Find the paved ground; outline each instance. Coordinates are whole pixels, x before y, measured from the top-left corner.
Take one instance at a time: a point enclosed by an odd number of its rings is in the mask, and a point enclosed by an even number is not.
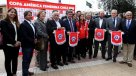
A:
[[[111,61],[106,61],[102,59],[101,58],[99,55],[97,59],[91,59],[91,60],[87,58],[85,59],[81,59],[81,61],[76,60],[76,63],[74,64],[69,64],[68,66],[60,67],[59,65],[59,70],[55,70],[51,68],[47,69],[49,70],[45,72],[44,71],[40,71],[36,66],[35,68],[35,58],[34,56],[31,64],[31,68],[30,70],[35,72],[35,75],[33,76],[136,76],[136,61],[133,61],[133,67],[131,67],[131,68],[126,65],[119,64],[118,62],[122,60],[122,59],[121,55],[120,58],[119,56],[116,63],[114,63]],[[0,57],[1,55],[0,59],[1,63],[0,61],[0,76],[6,76],[4,66],[4,57],[3,52],[4,51],[0,50]],[[21,76],[22,72],[21,73],[21,68],[22,56],[19,56],[18,67],[18,76]]]

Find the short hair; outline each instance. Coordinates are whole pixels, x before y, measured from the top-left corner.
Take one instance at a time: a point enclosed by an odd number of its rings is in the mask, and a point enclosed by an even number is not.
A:
[[[53,17],[54,15],[54,14],[58,13],[59,15],[59,12],[58,11],[54,11],[52,14]]]
[[[42,12],[47,13],[43,10],[42,10],[38,12],[37,17],[39,18],[41,13],[44,13]]]
[[[70,9],[66,11],[66,15],[69,13],[73,13],[73,10]]]
[[[31,11],[26,11],[24,12],[24,16],[25,18],[28,14],[29,13],[33,14],[32,13]]]
[[[113,13],[111,12],[116,12],[117,14],[117,10],[115,9],[114,9],[110,12]]]
[[[82,11],[78,11],[76,13],[80,12]]]
[[[52,13],[57,12],[59,11],[57,10],[53,10]]]
[[[125,16],[129,14],[133,15],[132,14],[132,12],[131,11],[127,11],[125,14]]]

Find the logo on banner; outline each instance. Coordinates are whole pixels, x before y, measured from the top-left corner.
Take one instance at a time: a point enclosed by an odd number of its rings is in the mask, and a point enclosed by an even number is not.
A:
[[[98,41],[103,41],[104,40],[105,30],[103,29],[95,29],[95,40]]]
[[[65,30],[63,29],[59,29],[54,31],[55,39],[56,43],[59,45],[61,45],[65,43],[66,41]]]
[[[111,43],[114,45],[118,46],[122,44],[122,32],[118,31],[112,31],[111,34]]]
[[[78,34],[80,33],[76,32],[69,32],[69,44],[72,48],[73,47],[77,46],[78,42]]]

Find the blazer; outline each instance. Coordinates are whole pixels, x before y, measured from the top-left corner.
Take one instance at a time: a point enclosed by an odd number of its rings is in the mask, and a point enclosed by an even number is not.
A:
[[[94,37],[94,33],[95,25],[95,21],[92,19],[91,19],[88,26],[89,30],[89,39],[93,39]]]
[[[15,38],[15,32],[16,34],[13,24],[5,20],[1,20],[0,22],[1,32],[3,36],[3,45],[11,44],[14,45],[16,43]],[[17,40],[19,40],[19,36],[18,29],[16,26],[17,30],[17,37],[18,35]]]
[[[104,29],[106,30],[107,28],[106,23],[106,19],[104,17],[103,20],[101,27],[100,28],[99,21],[101,19],[97,18],[95,20],[95,28]],[[107,30],[105,33],[105,37],[104,41],[107,40]]]
[[[48,39],[47,28],[46,23],[43,22],[39,19],[38,19],[34,22],[35,30],[36,28],[37,38],[42,37],[45,39]]]
[[[21,46],[27,48],[34,48],[35,46],[36,30],[34,34],[34,32],[30,24],[25,20],[21,23],[19,30],[21,39],[20,37],[21,45]]]
[[[133,20],[133,18],[129,27],[129,29],[127,29],[126,24],[126,19],[122,21],[121,24],[120,29],[124,32],[123,37],[123,43],[127,44],[125,43],[131,44],[135,44],[136,42],[136,33],[135,35],[136,31],[136,20]]]
[[[121,19],[117,17],[117,19],[116,28],[114,24],[113,25],[113,20],[111,16],[110,18],[107,19],[107,24],[106,22],[107,26],[107,30],[110,31],[108,30],[114,31],[118,31],[119,29],[120,24],[121,26]]]
[[[53,20],[48,20],[47,23],[47,30],[49,37],[50,42],[53,43],[57,43],[55,41],[55,37],[53,33],[53,31],[57,29],[57,25],[55,21],[52,19]],[[62,28],[63,27],[64,27],[63,21],[61,20],[59,20],[59,22]]]
[[[70,24],[68,18],[64,19],[63,21],[67,32],[71,32]],[[74,32],[77,32],[76,21],[74,20],[72,20],[73,28],[74,28]]]

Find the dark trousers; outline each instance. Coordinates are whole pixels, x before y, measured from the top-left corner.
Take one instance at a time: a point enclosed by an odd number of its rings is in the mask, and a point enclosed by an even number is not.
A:
[[[70,61],[74,60],[73,55],[75,48],[75,47],[68,46],[70,47],[67,48],[68,52],[68,61]]]
[[[36,56],[38,64],[39,64],[39,68],[42,70],[45,70],[47,67],[47,54],[48,46],[48,42],[45,38],[45,40],[42,41],[44,41],[43,46],[44,44],[44,47],[38,50],[37,51],[37,56]]]
[[[56,65],[57,61],[57,49],[58,51],[57,47],[58,48],[56,43],[50,43],[50,59],[51,65]]]
[[[111,44],[111,38],[109,36],[108,41],[108,58],[112,58],[112,50],[113,52],[113,57],[115,60],[118,54],[118,46],[115,46]]]
[[[134,54],[135,59],[136,57],[136,45],[135,43]]]
[[[86,57],[86,51],[87,53],[86,44],[86,39],[84,38],[85,39],[80,39],[79,43],[78,41],[78,45],[76,51],[76,52],[78,56],[79,58],[81,54],[82,57]]]
[[[100,42],[102,48],[101,50],[102,56],[104,59],[105,57],[106,50],[105,45],[106,47],[106,42],[105,41],[101,41],[101,42],[95,40],[94,45],[95,43],[94,54],[94,55],[92,56],[97,57],[99,45]]]
[[[8,46],[4,46],[3,48],[5,57],[5,67],[7,74],[7,76],[12,76],[12,74],[16,74],[17,70],[18,58],[19,48],[12,47]],[[12,72],[11,70],[12,67]]]
[[[93,57],[92,56],[93,51],[92,53],[93,49],[93,38],[88,38],[86,43],[87,45],[86,44],[87,49],[89,52],[89,57]]]
[[[34,48],[30,48],[22,47],[23,58],[22,65],[22,75],[24,76],[28,76],[29,70],[29,68],[33,54],[33,52]]]
[[[66,44],[62,44],[64,45],[58,45],[57,50],[58,48],[57,53],[57,63],[61,62],[66,63],[64,62],[68,62],[66,61],[67,49]],[[62,60],[63,60],[64,61],[62,61]]]

